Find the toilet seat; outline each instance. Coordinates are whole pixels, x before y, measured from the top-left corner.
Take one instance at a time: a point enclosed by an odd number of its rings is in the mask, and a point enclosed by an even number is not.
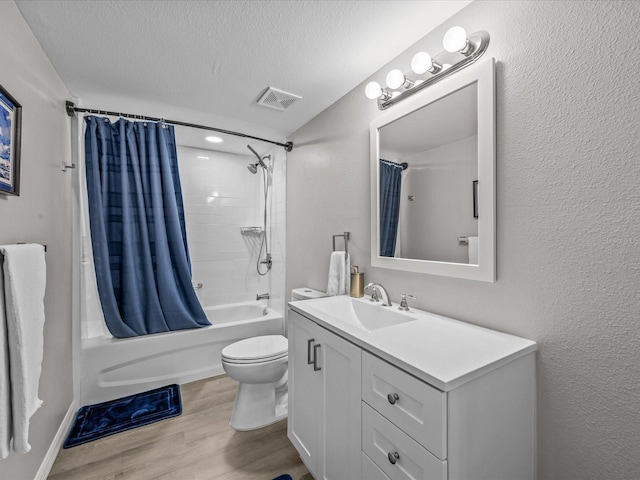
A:
[[[224,348],[221,353],[222,360],[230,363],[241,364],[247,364],[268,362],[283,358],[288,355],[288,342],[287,338],[281,335],[268,335],[249,338],[234,343]]]

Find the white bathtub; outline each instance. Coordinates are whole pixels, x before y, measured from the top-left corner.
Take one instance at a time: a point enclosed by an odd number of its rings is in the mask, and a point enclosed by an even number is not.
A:
[[[240,339],[261,335],[282,334],[284,330],[284,320],[280,314],[258,302],[243,303],[204,308],[211,325],[207,327],[122,339],[104,335],[85,339],[82,344],[82,366],[81,397],[82,405],[97,403],[175,383],[181,384],[225,373],[221,363],[221,350],[226,346]]]

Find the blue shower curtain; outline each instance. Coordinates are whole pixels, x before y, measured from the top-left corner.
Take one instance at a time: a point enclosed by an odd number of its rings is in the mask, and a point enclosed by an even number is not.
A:
[[[151,122],[132,122],[122,119],[112,124],[107,118],[88,116],[85,120],[86,175],[92,243],[98,289],[107,327],[114,337],[129,337],[210,325],[192,287],[191,268],[187,245],[183,206],[173,126]]]
[[[379,188],[380,194],[380,256],[393,257],[395,253],[399,216],[402,173],[403,169],[401,165],[387,160],[380,159],[380,184]]]

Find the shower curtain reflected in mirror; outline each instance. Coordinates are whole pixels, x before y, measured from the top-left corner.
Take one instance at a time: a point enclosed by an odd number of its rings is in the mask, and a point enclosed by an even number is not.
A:
[[[380,194],[380,210],[379,214],[380,230],[380,256],[391,257],[395,257],[398,230],[402,176],[403,167],[400,164],[380,159],[379,172],[380,184],[379,188]]]
[[[114,337],[127,337],[199,327],[210,325],[192,287],[190,262],[187,244],[182,197],[177,161],[174,126],[151,122],[133,122],[121,119],[112,124],[108,118],[89,116],[85,118],[85,140],[87,185],[91,234],[98,290],[107,327]]]

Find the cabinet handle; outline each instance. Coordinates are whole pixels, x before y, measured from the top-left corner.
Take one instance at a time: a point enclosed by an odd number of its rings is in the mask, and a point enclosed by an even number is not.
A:
[[[399,453],[397,452],[388,452],[388,459],[391,464],[395,465],[398,460],[400,457]]]
[[[310,364],[314,363],[314,362],[311,357],[311,345],[314,343],[315,339],[314,340],[313,338],[308,340],[307,351],[307,363]]]
[[[320,371],[321,369],[321,367],[319,367],[317,362],[318,358],[318,350],[320,349],[321,345],[322,344],[317,344],[313,346],[314,354],[313,363],[314,367],[314,371]]]
[[[394,405],[399,399],[399,395],[396,393],[391,393],[387,395],[388,402],[392,405]]]

